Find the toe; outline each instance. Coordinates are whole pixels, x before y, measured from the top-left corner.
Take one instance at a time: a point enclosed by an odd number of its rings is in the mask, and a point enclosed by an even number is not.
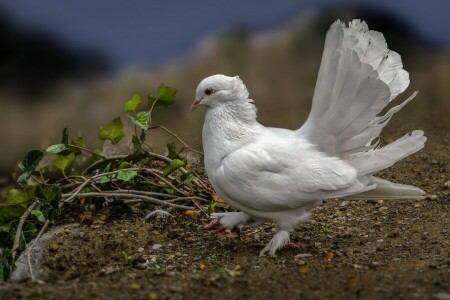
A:
[[[214,219],[208,224],[203,227],[206,229],[211,229],[215,227],[220,224],[220,219],[216,218]]]
[[[227,229],[223,226],[220,226],[220,227],[216,229],[211,231],[211,234],[217,234]]]

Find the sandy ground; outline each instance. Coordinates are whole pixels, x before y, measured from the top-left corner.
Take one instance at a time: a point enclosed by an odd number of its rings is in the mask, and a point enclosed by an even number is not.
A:
[[[450,299],[449,220],[448,204],[450,191],[444,184],[450,180],[450,137],[448,123],[436,123],[425,128],[429,140],[425,149],[382,173],[382,177],[399,182],[417,185],[430,193],[429,199],[413,201],[359,201],[345,202],[334,200],[327,201],[315,210],[310,220],[301,225],[292,235],[292,241],[299,244],[299,249],[284,249],[274,258],[257,256],[261,247],[269,241],[274,231],[274,224],[267,223],[260,227],[243,229],[240,236],[233,232],[226,232],[212,237],[202,226],[208,221],[207,214],[200,212],[188,215],[183,212],[172,212],[174,217],[166,219],[156,218],[144,224],[143,217],[150,208],[124,212],[123,207],[116,207],[107,212],[96,212],[93,225],[79,224],[72,229],[64,231],[53,239],[48,263],[49,273],[44,283],[21,283],[0,285],[0,299],[330,299]],[[384,140],[389,141],[418,127],[396,123],[384,135]],[[79,215],[75,210],[68,219],[79,221]]]

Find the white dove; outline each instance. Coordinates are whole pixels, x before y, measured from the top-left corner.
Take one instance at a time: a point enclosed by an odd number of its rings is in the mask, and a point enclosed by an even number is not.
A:
[[[404,102],[392,108],[383,116],[377,116],[387,105],[409,86],[409,75],[403,68],[399,54],[388,49],[383,34],[370,30],[364,21],[354,20],[347,25],[337,20],[328,31],[309,117],[299,130],[266,127],[256,121],[256,109],[245,86],[239,77],[216,75],[204,79],[198,86],[192,110],[201,105],[207,108],[203,129],[203,146],[206,172],[212,186],[220,197],[241,212],[216,213],[212,215],[213,220],[206,228],[220,227],[213,232],[236,226],[261,224],[264,220],[271,220],[277,223],[277,230],[271,241],[261,250],[260,255],[268,253],[273,256],[277,250],[289,243],[289,234],[301,222],[307,219],[312,209],[328,198],[353,199],[423,199],[425,193],[417,187],[393,183],[373,175],[423,148],[426,138],[419,129],[381,148],[375,140],[394,114],[415,97],[416,92]]]

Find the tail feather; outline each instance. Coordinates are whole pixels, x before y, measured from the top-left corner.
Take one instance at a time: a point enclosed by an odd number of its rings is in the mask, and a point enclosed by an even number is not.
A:
[[[424,147],[425,141],[428,139],[424,136],[424,132],[420,130],[412,131],[412,135],[408,134],[397,140],[381,148],[371,150],[352,154],[346,157],[346,161],[352,165],[356,169],[359,176],[363,176],[373,174],[389,167],[398,161],[418,151]]]
[[[299,134],[306,138],[321,150],[332,155],[340,155],[344,153],[367,150],[396,111],[400,110],[411,98],[391,109],[386,115],[381,117],[376,117],[388,104],[409,86],[409,74],[403,68],[401,57],[398,53],[388,49],[385,39],[381,33],[370,30],[365,22],[358,20],[354,20],[347,26],[339,21],[334,23],[327,34],[324,52],[314,95],[311,112],[305,124],[298,130]]]
[[[373,184],[377,184],[375,188],[365,192],[344,197],[341,199],[354,200],[377,200],[381,199],[385,200],[400,199],[417,199],[417,200],[425,198],[425,192],[419,188],[414,186],[395,183],[374,176],[370,176],[370,182]]]
[[[384,115],[378,116],[388,104],[407,88],[410,82],[408,72],[404,70],[400,54],[388,49],[385,39],[381,33],[370,30],[364,21],[354,20],[347,25],[338,21],[333,24],[327,34],[324,51],[314,94],[311,111],[306,122],[297,132],[327,154],[340,157],[356,168],[359,181],[363,187],[359,189],[360,193],[346,198],[364,199],[423,198],[425,193],[416,187],[392,183],[372,176],[373,174],[391,166],[396,162],[423,148],[426,140],[423,131],[415,131],[381,148],[376,140],[393,115],[400,110],[416,96],[417,92],[413,93],[407,100],[391,108]]]

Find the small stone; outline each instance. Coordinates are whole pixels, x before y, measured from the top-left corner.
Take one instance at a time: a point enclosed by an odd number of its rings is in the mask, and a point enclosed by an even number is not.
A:
[[[157,300],[158,298],[158,294],[153,292],[152,292],[148,294],[148,299],[151,300]]]
[[[299,260],[298,262],[297,260],[297,265],[301,266],[306,265],[306,262],[303,260]]]
[[[376,267],[380,266],[380,263],[379,263],[375,261],[373,261],[373,263],[372,261],[370,265],[373,267]]]
[[[130,288],[133,289],[139,289],[140,287],[140,285],[138,283],[134,282],[133,281],[130,285]]]
[[[345,207],[349,205],[350,203],[350,201],[344,200],[346,201],[342,201],[340,204],[341,207]]]
[[[440,293],[433,294],[433,299],[440,300],[450,300],[450,294],[445,292],[438,292]]]
[[[433,194],[434,195],[429,195],[427,198],[430,200],[437,200],[438,199],[437,195]]]
[[[294,257],[296,258],[306,258],[311,257],[314,255],[307,253],[302,253],[304,254],[299,254]]]
[[[202,263],[199,264],[199,269],[202,270],[203,270],[207,267]]]
[[[54,252],[58,251],[59,250],[59,246],[56,242],[52,241],[49,245],[49,249]]]
[[[450,189],[450,180],[446,182],[445,181],[444,188],[446,189]]]
[[[79,235],[80,238],[83,238],[85,236],[85,232],[80,232]]]
[[[152,247],[153,250],[158,250],[162,248],[162,245],[160,244],[154,244]]]
[[[140,247],[137,251],[140,253],[142,253],[145,249],[142,247]]]

